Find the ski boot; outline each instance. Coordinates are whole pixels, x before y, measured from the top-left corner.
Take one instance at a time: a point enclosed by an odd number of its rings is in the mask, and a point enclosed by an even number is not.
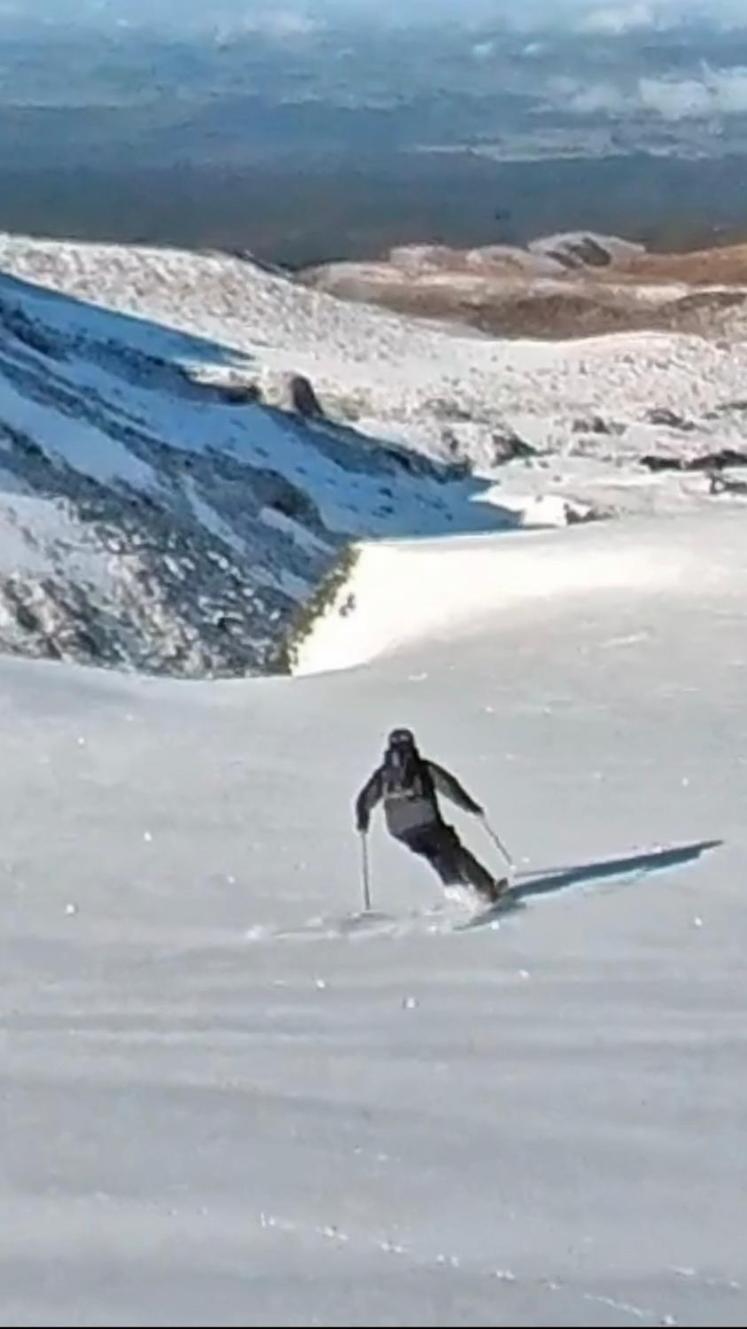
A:
[[[488,899],[491,904],[495,904],[507,894],[510,889],[510,882],[508,877],[494,881],[486,894]]]

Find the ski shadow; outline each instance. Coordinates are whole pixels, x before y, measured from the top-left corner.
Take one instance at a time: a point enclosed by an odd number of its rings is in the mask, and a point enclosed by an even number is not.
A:
[[[651,873],[682,866],[695,861],[704,853],[721,845],[723,840],[713,839],[677,847],[550,870],[543,873],[523,873],[510,891],[496,903],[456,930],[465,931],[495,925],[501,916],[525,909],[528,901],[582,885],[633,876],[636,881]]]
[[[646,876],[651,873],[686,865],[697,860],[704,853],[720,846],[724,842],[717,839],[696,842],[686,845],[556,869],[537,875],[533,873],[525,880],[518,880],[512,892],[513,902],[520,906],[528,900],[557,892],[587,883],[598,882],[634,873],[638,876]]]

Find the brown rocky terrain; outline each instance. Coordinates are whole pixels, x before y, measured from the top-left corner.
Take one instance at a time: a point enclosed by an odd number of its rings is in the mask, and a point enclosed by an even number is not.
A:
[[[495,246],[466,250],[424,245],[395,248],[378,263],[338,262],[304,270],[298,278],[306,284],[346,299],[375,303],[401,313],[465,324],[491,335],[562,338],[647,329],[683,332],[711,337],[744,336],[747,331],[747,243],[683,253],[656,253],[617,238],[578,233],[539,240],[525,248]]]

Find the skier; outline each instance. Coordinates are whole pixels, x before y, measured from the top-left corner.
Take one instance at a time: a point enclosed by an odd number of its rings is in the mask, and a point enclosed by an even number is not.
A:
[[[491,902],[496,901],[510,885],[507,878],[497,881],[461,842],[454,828],[444,822],[438,805],[436,790],[465,810],[479,817],[484,817],[483,809],[466,792],[451,774],[435,763],[422,757],[417,748],[413,733],[407,728],[396,728],[389,735],[383,761],[360,792],[355,805],[357,830],[365,835],[368,831],[372,809],[383,800],[388,832],[415,853],[425,857],[438,874],[444,885],[469,884]]]

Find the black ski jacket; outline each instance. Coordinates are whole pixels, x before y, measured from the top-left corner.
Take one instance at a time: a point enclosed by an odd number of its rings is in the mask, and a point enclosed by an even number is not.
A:
[[[415,753],[405,781],[393,780],[385,761],[372,775],[357,797],[355,808],[357,829],[362,832],[367,832],[373,809],[383,800],[387,828],[393,836],[405,839],[431,827],[444,824],[438,804],[436,791],[447,797],[462,809],[473,814],[481,814],[483,810],[468,794],[453,775],[437,764]]]

